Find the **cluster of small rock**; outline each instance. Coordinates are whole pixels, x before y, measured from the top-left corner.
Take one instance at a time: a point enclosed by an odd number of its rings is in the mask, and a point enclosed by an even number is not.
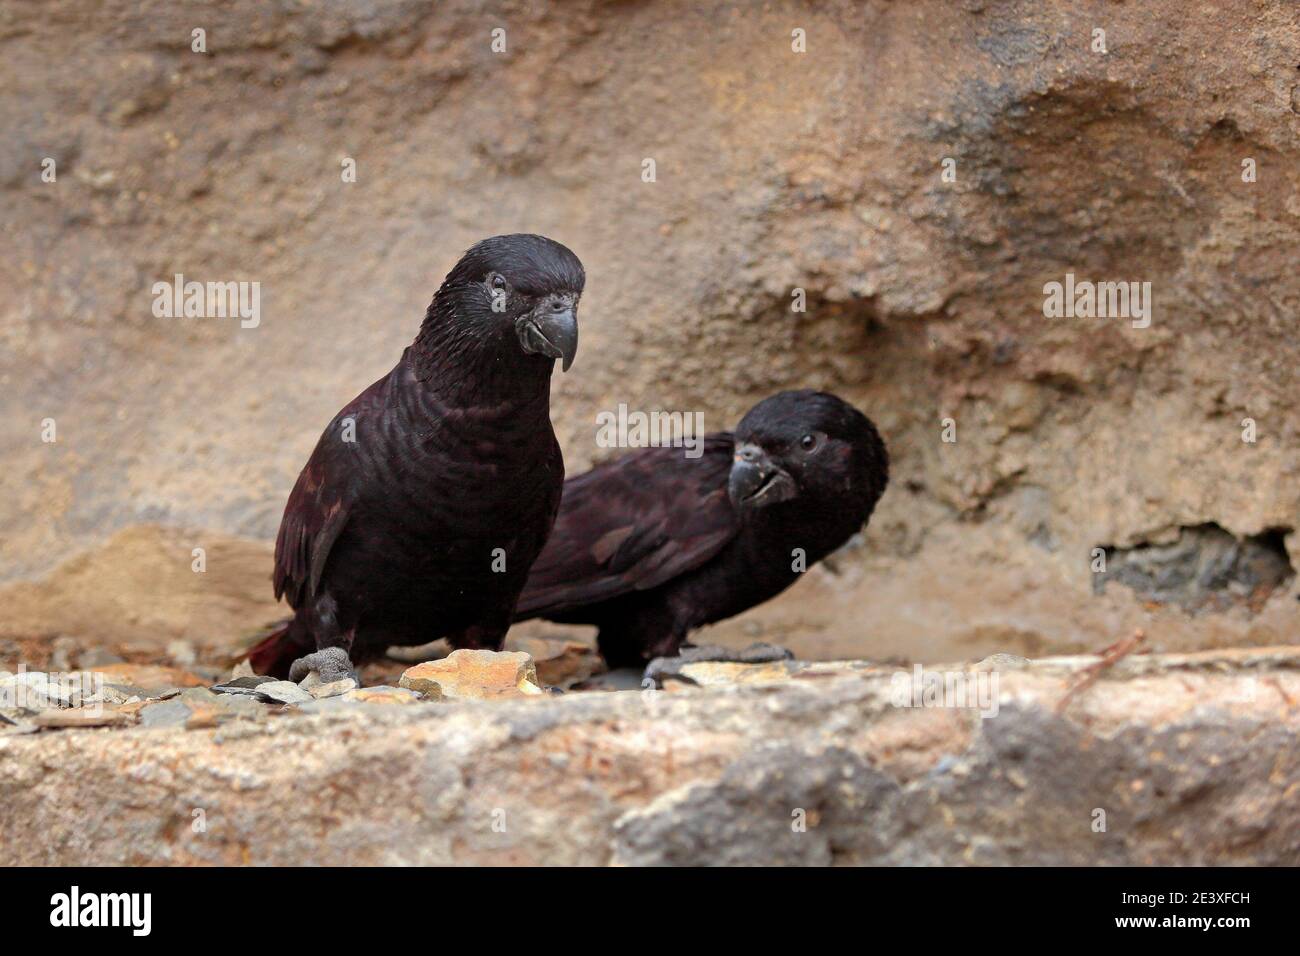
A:
[[[116,663],[66,672],[25,671],[15,674],[0,673],[0,735],[33,733],[45,729],[140,726],[148,728],[177,727],[192,729],[213,727],[234,719],[261,721],[282,713],[315,713],[388,705],[406,705],[439,700],[487,700],[543,696],[590,675],[597,659],[584,645],[536,646],[554,686],[549,686],[538,677],[538,665],[529,653],[458,650],[441,659],[417,664],[403,672],[398,685],[360,687],[353,678],[323,682],[314,670],[301,684],[253,674],[245,661],[224,679],[212,684],[187,668]]]

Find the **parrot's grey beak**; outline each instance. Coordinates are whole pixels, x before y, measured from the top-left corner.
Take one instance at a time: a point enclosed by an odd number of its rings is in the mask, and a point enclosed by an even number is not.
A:
[[[525,352],[543,355],[562,362],[562,370],[567,372],[576,356],[578,333],[576,306],[571,297],[565,296],[547,297],[533,310],[520,318],[517,327],[520,343]]]
[[[798,494],[798,489],[792,477],[785,471],[773,463],[769,456],[758,446],[751,444],[743,444],[736,448],[728,485],[728,493],[734,507],[761,507],[795,498]]]

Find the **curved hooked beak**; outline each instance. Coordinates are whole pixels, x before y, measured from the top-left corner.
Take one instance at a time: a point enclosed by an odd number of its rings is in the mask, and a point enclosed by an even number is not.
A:
[[[521,346],[525,352],[542,355],[562,361],[562,370],[568,372],[576,354],[578,339],[578,329],[576,317],[576,303],[567,299],[546,299],[518,320],[516,328]]]
[[[728,493],[734,507],[751,506],[761,507],[795,498],[799,493],[792,476],[773,463],[768,455],[758,446],[751,444],[742,444],[736,448],[728,485]]]

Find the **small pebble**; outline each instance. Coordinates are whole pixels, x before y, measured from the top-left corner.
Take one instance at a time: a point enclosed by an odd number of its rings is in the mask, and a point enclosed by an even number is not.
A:
[[[142,726],[150,728],[160,728],[182,726],[188,721],[191,715],[191,710],[182,700],[174,699],[148,706],[140,712],[140,722]]]
[[[317,683],[305,688],[312,698],[319,700],[340,696],[358,688],[356,681],[350,678],[345,678],[327,683]]]
[[[124,658],[103,648],[91,648],[81,653],[77,659],[77,665],[83,669],[90,669],[124,663]]]
[[[262,697],[284,704],[298,704],[313,700],[312,695],[294,683],[287,681],[273,681],[262,683],[256,686],[255,693]]]
[[[236,677],[210,688],[214,694],[243,694],[251,696],[257,696],[257,688],[261,685],[275,682],[272,677],[253,675]]]
[[[175,664],[182,667],[189,667],[195,664],[197,660],[197,654],[194,647],[190,642],[182,640],[172,640],[166,647],[167,656]]]
[[[533,659],[525,652],[497,652],[479,649],[458,649],[445,658],[420,664],[406,670],[399,681],[401,686],[423,694],[428,698],[488,699],[538,696],[542,694]]]

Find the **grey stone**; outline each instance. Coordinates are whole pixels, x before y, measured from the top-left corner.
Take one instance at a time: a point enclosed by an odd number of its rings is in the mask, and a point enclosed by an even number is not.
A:
[[[312,695],[291,681],[271,681],[257,685],[254,692],[265,699],[284,704],[299,704],[313,700]]]
[[[190,717],[192,712],[185,702],[179,698],[149,705],[140,711],[140,725],[149,728],[158,728],[183,726]]]
[[[102,667],[125,662],[121,656],[101,647],[94,647],[81,652],[77,659],[77,663],[80,668],[88,670],[98,667]]]
[[[268,676],[258,675],[251,675],[233,678],[210,688],[216,694],[241,694],[257,696],[257,688],[264,684],[274,683],[275,679]]]
[[[257,700],[265,700],[264,696],[260,694],[255,687],[247,687],[231,686],[227,684],[215,685],[210,689],[215,693],[219,695],[239,696],[251,698]]]
[[[215,705],[222,711],[230,715],[244,719],[259,721],[265,720],[269,710],[263,702],[249,697],[233,695],[215,695]]]
[[[241,695],[217,694],[205,688],[189,688],[180,695],[180,699],[192,708],[216,709],[224,716],[246,718],[256,720],[264,720],[267,714],[267,708],[261,700]]]

